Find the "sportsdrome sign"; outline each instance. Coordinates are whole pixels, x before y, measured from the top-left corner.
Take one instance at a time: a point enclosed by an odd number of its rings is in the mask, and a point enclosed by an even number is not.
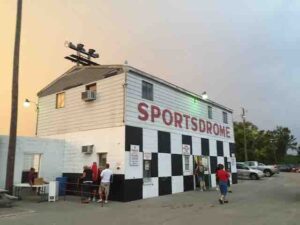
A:
[[[195,132],[210,134],[227,138],[231,137],[230,127],[222,125],[199,118],[178,112],[173,111],[169,109],[163,109],[158,106],[154,105],[149,105],[146,103],[142,102],[138,104],[138,113],[139,111],[138,119],[142,121],[150,121],[154,123],[158,121],[162,121],[166,126],[174,126],[175,128],[191,130]]]

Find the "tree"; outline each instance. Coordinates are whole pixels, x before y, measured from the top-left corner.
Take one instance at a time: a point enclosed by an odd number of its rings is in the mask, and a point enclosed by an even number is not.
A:
[[[246,138],[247,144],[248,160],[253,160],[255,156],[255,148],[256,140],[259,134],[258,128],[253,124],[250,122],[246,122],[245,124]],[[243,161],[245,160],[244,147],[244,124],[241,122],[234,122],[235,143],[236,145],[236,153],[237,161]]]
[[[246,122],[246,139],[247,143],[248,159],[262,162],[268,164],[283,162],[285,158],[286,153],[289,148],[296,149],[297,147],[297,143],[295,137],[291,133],[291,132],[288,128],[279,126],[274,130],[259,130],[254,124],[250,122]],[[234,122],[234,126],[236,149],[236,157],[238,161],[244,161],[245,159],[244,153],[243,122]]]
[[[12,91],[11,115],[10,128],[9,141],[7,161],[6,182],[6,190],[7,188],[11,193],[12,191],[14,176],[15,155],[16,147],[17,126],[18,112],[18,91],[19,69],[19,58],[20,44],[21,28],[22,6],[22,0],[18,0],[17,5],[16,29],[15,37],[13,65],[12,89]]]
[[[288,149],[297,149],[297,145],[296,138],[292,135],[290,130],[288,128],[279,126],[273,131],[274,137],[274,147],[276,152],[276,156],[279,161],[283,161],[284,157],[286,154]]]

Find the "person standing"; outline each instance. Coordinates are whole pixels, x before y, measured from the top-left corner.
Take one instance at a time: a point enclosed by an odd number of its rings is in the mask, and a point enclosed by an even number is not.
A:
[[[230,174],[225,170],[223,165],[221,163],[219,166],[219,170],[217,172],[217,177],[219,181],[219,186],[221,194],[220,198],[219,199],[220,204],[227,203],[228,203],[228,200],[226,199],[227,193],[227,188],[228,180],[230,176]]]
[[[216,191],[219,191],[219,179],[217,175],[217,173],[220,168],[220,165],[222,164],[218,164],[216,170],[215,169],[216,179]]]
[[[112,179],[113,172],[109,169],[110,166],[107,162],[106,167],[103,171],[102,171],[100,176],[101,178],[101,182],[99,192],[100,198],[98,202],[102,202],[103,201],[102,196],[103,198],[102,194],[104,191],[105,197],[105,203],[108,203],[108,198],[109,194],[110,186]]]
[[[205,191],[206,190],[205,179],[205,169],[201,162],[200,161],[197,165],[197,166],[195,170],[195,174],[199,183],[199,186],[201,191]]]
[[[91,169],[92,171],[92,178],[93,182],[92,186],[91,190],[92,188],[92,194],[93,198],[92,201],[95,202],[96,200],[97,191],[98,191],[100,183],[100,176],[101,172],[100,167],[99,169],[96,162],[93,162]]]
[[[82,203],[89,203],[91,199],[91,186],[93,182],[92,171],[90,167],[86,166],[84,166],[84,169],[83,174],[81,178],[83,182],[82,183]]]

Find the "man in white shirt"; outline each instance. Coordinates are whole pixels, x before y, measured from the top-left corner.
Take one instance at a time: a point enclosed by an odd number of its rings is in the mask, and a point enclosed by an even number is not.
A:
[[[102,202],[102,194],[104,191],[105,195],[105,203],[108,203],[108,198],[112,176],[113,173],[112,172],[109,168],[110,165],[107,162],[106,166],[106,170],[105,168],[101,173],[100,178],[101,176],[101,181],[99,193],[100,198],[98,202]]]

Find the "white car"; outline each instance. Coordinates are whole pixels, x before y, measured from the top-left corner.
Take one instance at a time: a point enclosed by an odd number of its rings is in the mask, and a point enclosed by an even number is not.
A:
[[[262,171],[255,169],[251,168],[248,166],[242,163],[237,163],[237,172],[238,178],[249,179],[253,180],[257,180],[263,177],[264,177],[264,173]]]

